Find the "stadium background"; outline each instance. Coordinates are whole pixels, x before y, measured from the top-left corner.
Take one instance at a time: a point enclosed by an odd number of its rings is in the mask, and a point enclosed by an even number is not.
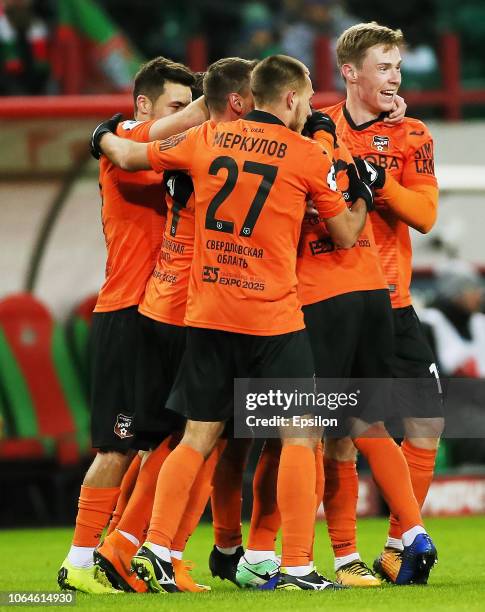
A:
[[[316,91],[315,106],[334,103],[343,97],[342,86],[334,68],[333,48],[337,34],[352,23],[372,19],[403,30],[409,44],[404,56],[403,90],[409,114],[427,120],[435,139],[436,169],[442,191],[439,221],[429,236],[413,235],[415,266],[414,294],[422,307],[435,296],[439,271],[453,268],[458,261],[470,262],[482,275],[485,270],[485,250],[483,241],[485,176],[485,61],[482,51],[485,23],[485,5],[479,0],[409,0],[401,6],[382,0],[296,0],[257,2],[202,0],[157,3],[146,0],[68,0],[48,1],[9,0],[0,3],[0,246],[0,498],[0,527],[68,523],[73,517],[80,479],[90,459],[87,402],[87,341],[91,308],[104,274],[105,250],[101,226],[96,163],[87,154],[87,139],[97,120],[120,110],[131,116],[130,81],[140,62],[159,54],[188,63],[195,70],[202,70],[213,60],[228,55],[260,58],[278,51],[301,57],[311,68]],[[437,477],[427,501],[428,515],[485,514],[485,440],[444,441],[438,458]],[[13,7],[37,21],[27,67],[25,56],[16,55],[5,9]],[[385,510],[363,465],[359,503],[361,515],[379,514]],[[251,469],[247,471],[245,513],[250,502]],[[466,375],[485,374],[485,356],[480,368]],[[482,400],[477,409],[485,419],[485,404]]]

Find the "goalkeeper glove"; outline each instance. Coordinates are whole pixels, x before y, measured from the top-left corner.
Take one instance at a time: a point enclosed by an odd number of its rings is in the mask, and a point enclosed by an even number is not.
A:
[[[320,131],[324,131],[330,134],[333,138],[335,147],[337,146],[336,127],[335,123],[330,117],[330,116],[320,111],[316,111],[314,110],[307,120],[303,129],[302,134],[306,136],[313,137],[316,132]]]
[[[354,157],[354,162],[357,168],[359,175],[367,184],[375,189],[380,189],[384,187],[386,176],[385,169],[359,157]]]
[[[116,133],[117,126],[124,116],[120,113],[117,113],[111,118],[100,123],[95,129],[92,134],[90,145],[91,154],[95,159],[99,160],[102,153],[100,146],[100,140],[103,135],[108,132],[112,133]]]
[[[368,212],[375,210],[372,190],[368,184],[358,176],[355,164],[350,164],[347,169],[347,173],[349,181],[349,186],[348,190],[350,198],[353,203],[359,198],[364,199],[366,206]]]

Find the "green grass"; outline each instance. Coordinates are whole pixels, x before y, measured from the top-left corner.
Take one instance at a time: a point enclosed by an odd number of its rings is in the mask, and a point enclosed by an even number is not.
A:
[[[212,545],[212,529],[206,524],[200,526],[188,546],[186,557],[196,563],[194,574],[198,581],[212,585],[213,591],[207,594],[187,594],[170,596],[129,594],[101,596],[77,595],[76,606],[92,610],[132,610],[146,608],[157,610],[223,611],[235,609],[271,612],[276,609],[284,611],[313,610],[317,607],[333,610],[377,611],[382,610],[450,610],[485,611],[485,517],[471,517],[467,518],[429,519],[427,525],[439,551],[439,565],[433,570],[429,586],[394,587],[387,585],[378,589],[312,593],[300,592],[266,593],[239,590],[230,583],[218,581],[209,576],[207,557]],[[0,531],[0,591],[48,591],[57,589],[56,574],[69,546],[72,533],[69,529],[40,529],[34,530]],[[370,564],[382,545],[387,523],[381,519],[359,520],[359,548],[365,560]],[[332,562],[325,527],[319,523],[315,548],[317,566],[322,573],[332,576]]]

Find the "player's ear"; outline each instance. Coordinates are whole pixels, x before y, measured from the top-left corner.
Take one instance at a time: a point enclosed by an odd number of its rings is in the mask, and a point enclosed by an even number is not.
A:
[[[351,83],[355,83],[357,79],[357,77],[355,67],[350,64],[343,64],[341,70],[343,76],[346,81]]]
[[[136,109],[139,114],[150,115],[152,111],[153,106],[151,100],[146,96],[141,94],[136,97]]]
[[[287,93],[286,100],[287,106],[289,110],[292,110],[296,101],[296,91],[291,91]]]
[[[236,93],[230,93],[228,96],[228,100],[232,111],[238,116],[242,115],[243,109],[243,102],[240,95]]]

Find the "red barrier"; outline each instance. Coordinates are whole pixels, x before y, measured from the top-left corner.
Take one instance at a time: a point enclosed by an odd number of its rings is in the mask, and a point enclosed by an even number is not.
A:
[[[24,118],[95,117],[105,118],[116,112],[122,112],[127,117],[132,117],[133,107],[131,96],[125,94],[107,95],[8,97],[0,98],[0,118],[9,118],[20,119]],[[461,118],[463,105],[485,104],[485,89],[463,90],[460,81],[460,54],[458,37],[451,33],[445,33],[441,40],[441,61],[443,80],[443,89],[428,91],[402,91],[409,107],[420,107],[435,106],[443,108],[446,119],[457,120]],[[320,37],[316,47],[317,54],[316,61],[318,75],[316,81],[318,90],[313,99],[314,106],[318,108],[335,104],[343,98],[343,92],[333,90],[334,75],[330,44],[328,40]],[[205,40],[200,37],[192,39],[188,47],[189,63],[194,70],[204,70],[207,62],[207,49]]]
[[[316,90],[321,91],[326,91],[330,92],[335,90],[334,73],[335,75],[335,66],[330,38],[324,36],[318,36],[315,42],[315,47],[314,51],[315,55],[315,67],[314,72],[316,76],[314,85]]]
[[[207,41],[204,36],[198,36],[189,40],[187,46],[187,63],[194,72],[205,71],[207,67],[208,63]]]

